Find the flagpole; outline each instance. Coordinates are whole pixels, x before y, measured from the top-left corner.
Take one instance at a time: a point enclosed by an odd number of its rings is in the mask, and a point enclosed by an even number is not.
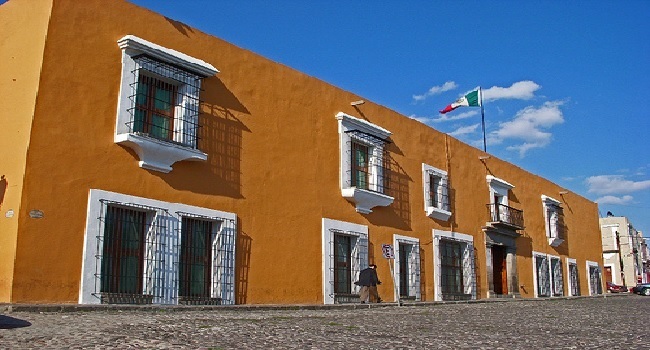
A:
[[[483,99],[481,87],[479,87],[479,92],[480,102],[482,121],[482,126],[484,146],[484,152],[488,152],[486,150],[486,139],[485,120],[484,116]]]

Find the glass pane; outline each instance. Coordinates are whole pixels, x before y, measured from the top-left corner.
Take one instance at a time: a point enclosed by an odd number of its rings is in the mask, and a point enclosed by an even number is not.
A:
[[[181,223],[182,227],[181,234],[181,253],[179,271],[179,296],[204,297],[209,297],[211,292],[212,240],[212,222],[210,221],[191,218],[183,218]]]
[[[162,111],[169,112],[166,114],[171,115],[171,99],[172,95],[170,90],[160,87],[156,87],[155,92],[154,108],[158,111]],[[168,84],[163,84],[166,85]]]
[[[136,294],[141,294],[142,288],[144,237],[146,213],[123,208],[109,206],[106,210],[104,232],[104,244],[101,265],[101,291],[106,292]]]
[[[166,116],[157,114],[153,114],[151,124],[151,135],[157,138],[165,139],[169,139],[170,133],[170,119]]]

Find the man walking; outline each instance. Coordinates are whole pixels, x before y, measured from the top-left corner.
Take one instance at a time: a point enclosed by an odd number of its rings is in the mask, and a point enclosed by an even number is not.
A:
[[[381,281],[378,280],[375,264],[370,264],[369,267],[361,271],[359,276],[359,280],[354,284],[361,286],[360,297],[361,303],[374,302],[380,303],[382,299],[378,296],[377,285],[381,284]]]

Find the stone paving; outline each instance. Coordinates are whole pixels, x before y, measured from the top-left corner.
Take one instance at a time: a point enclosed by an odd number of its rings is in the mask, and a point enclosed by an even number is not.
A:
[[[113,307],[75,308],[0,306],[0,349],[268,349],[557,349],[650,348],[650,338],[647,325],[650,314],[650,298],[634,295],[617,296],[451,303],[425,303],[401,306],[389,304],[317,306],[242,306],[205,308],[151,307],[147,308]]]

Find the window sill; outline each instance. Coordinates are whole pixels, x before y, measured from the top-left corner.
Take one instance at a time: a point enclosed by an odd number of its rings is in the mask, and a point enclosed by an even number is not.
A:
[[[450,218],[451,214],[451,212],[435,207],[430,206],[426,208],[426,215],[431,218],[440,220],[445,221],[446,221]]]
[[[381,193],[370,191],[353,187],[351,188],[343,188],[341,191],[344,198],[351,202],[356,204],[356,211],[363,214],[368,214],[372,212],[372,208],[380,206],[389,206],[394,200],[394,198]]]
[[[185,160],[202,161],[207,161],[207,155],[199,150],[173,143],[160,140],[145,136],[132,133],[115,134],[115,143],[131,148],[136,152],[140,160],[138,165],[142,168],[167,173],[171,171],[174,163]]]
[[[565,240],[555,237],[557,238],[548,238],[549,244],[549,245],[553,247],[557,247],[563,243],[564,241]]]

